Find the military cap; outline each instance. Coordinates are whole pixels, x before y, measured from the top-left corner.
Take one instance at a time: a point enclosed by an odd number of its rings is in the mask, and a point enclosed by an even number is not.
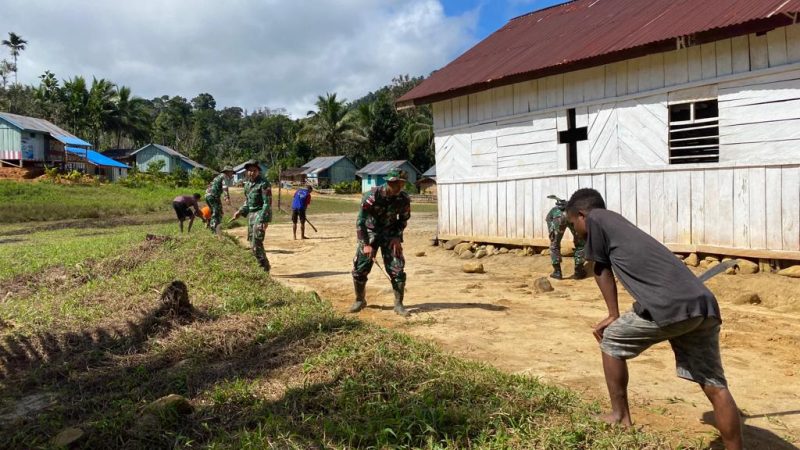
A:
[[[408,175],[405,170],[396,169],[392,169],[387,172],[385,179],[389,182],[396,181],[408,181]]]

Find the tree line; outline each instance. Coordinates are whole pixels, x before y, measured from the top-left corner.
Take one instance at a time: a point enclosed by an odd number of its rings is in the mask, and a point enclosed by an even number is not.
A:
[[[297,167],[317,156],[347,155],[360,167],[373,160],[409,160],[421,170],[426,170],[434,161],[431,111],[428,106],[399,111],[394,106],[395,100],[423,81],[422,77],[398,76],[388,84],[354,101],[343,100],[335,92],[318,96],[315,109],[302,118],[294,119],[282,108],[259,108],[251,112],[236,106],[219,109],[211,93],[201,93],[192,99],[169,95],[148,99],[135,96],[130,87],[117,84],[110,80],[75,76],[61,80],[49,70],[40,75],[38,85],[22,85],[17,82],[17,59],[29,43],[14,33],[9,33],[9,39],[3,41],[14,61],[0,62],[0,111],[43,118],[90,142],[99,151],[114,148],[138,148],[150,142],[170,147],[210,167],[219,168],[225,165],[235,165],[251,158],[262,160],[272,167]],[[7,82],[13,72],[14,83]]]

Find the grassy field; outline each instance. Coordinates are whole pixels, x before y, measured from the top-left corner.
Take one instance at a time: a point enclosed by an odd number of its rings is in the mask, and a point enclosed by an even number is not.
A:
[[[36,221],[48,221],[70,219],[109,219],[153,213],[161,213],[165,220],[173,215],[171,204],[173,198],[182,194],[190,194],[194,191],[189,188],[176,189],[161,186],[141,188],[127,188],[117,184],[98,185],[62,185],[47,183],[0,181],[0,199],[3,199],[3,212],[0,216],[0,224]],[[314,195],[309,210],[310,217],[316,214],[335,213],[357,213],[357,197],[345,198],[330,196]],[[228,217],[244,202],[240,189],[232,189],[232,206],[225,205],[225,212]],[[283,190],[281,198],[282,209],[291,214],[291,193]],[[436,212],[436,204],[413,204],[413,212]],[[278,211],[277,188],[274,192],[275,221],[288,220],[288,216]]]
[[[314,294],[294,292],[274,282],[260,270],[251,256],[228,238],[217,239],[205,233],[178,236],[174,224],[142,222],[113,229],[65,223],[19,236],[11,226],[0,227],[0,239],[23,238],[0,243],[0,385],[0,441],[5,448],[38,448],[51,446],[51,438],[69,426],[85,432],[75,445],[82,448],[324,448],[653,449],[666,447],[662,436],[606,428],[591,418],[598,409],[565,390],[444,355],[433,346],[334,312],[331,305]],[[193,308],[179,315],[163,307],[159,293],[175,279],[185,282]],[[188,398],[192,411],[174,407],[155,411],[146,405],[171,393]],[[166,237],[147,241],[148,232]]]

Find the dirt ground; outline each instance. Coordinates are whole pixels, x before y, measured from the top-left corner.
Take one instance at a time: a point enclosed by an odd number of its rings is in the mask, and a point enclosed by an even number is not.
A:
[[[414,214],[404,237],[408,276],[406,303],[413,315],[407,320],[392,313],[392,292],[388,280],[375,266],[367,288],[368,308],[360,313],[360,318],[435,342],[447,351],[464,358],[485,362],[508,372],[530,375],[574,390],[586,398],[608,403],[598,348],[590,330],[593,324],[605,317],[605,307],[593,279],[553,281],[554,291],[546,294],[532,293],[532,280],[550,273],[549,257],[505,254],[483,258],[486,274],[466,274],[461,271],[462,262],[451,252],[429,244],[436,229],[436,214]],[[745,416],[745,433],[749,449],[790,449],[800,445],[800,281],[774,275],[722,275],[709,281],[708,286],[719,297],[724,321],[721,339],[723,361],[731,390]],[[296,288],[313,290],[343,311],[353,302],[353,291],[350,270],[355,247],[354,217],[347,215],[310,215],[319,232],[308,229],[309,240],[292,240],[291,223],[270,226],[265,244],[275,279]],[[668,343],[652,348],[630,363],[630,395],[635,423],[645,429],[665,431],[675,436],[708,443],[716,440],[710,406],[698,386],[675,377],[674,362]],[[752,292],[760,294],[762,304],[740,304],[739,297]],[[229,230],[236,237],[247,235],[244,228]],[[572,261],[564,263],[565,276],[572,274]],[[631,299],[622,292],[621,307]]]

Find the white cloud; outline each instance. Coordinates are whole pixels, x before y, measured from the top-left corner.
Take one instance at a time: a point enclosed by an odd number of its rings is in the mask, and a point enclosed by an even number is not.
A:
[[[20,83],[38,83],[36,77],[48,68],[61,79],[77,75],[102,77],[131,87],[135,94],[147,98],[168,94],[191,98],[204,91],[213,94],[219,107],[228,106],[286,108],[297,117],[310,110],[317,95],[335,91],[343,98],[354,99],[386,84],[397,74],[425,75],[448,62],[475,42],[476,12],[448,18],[438,0],[135,0],[4,0],[0,22],[0,35],[12,30],[30,42],[20,58]]]

